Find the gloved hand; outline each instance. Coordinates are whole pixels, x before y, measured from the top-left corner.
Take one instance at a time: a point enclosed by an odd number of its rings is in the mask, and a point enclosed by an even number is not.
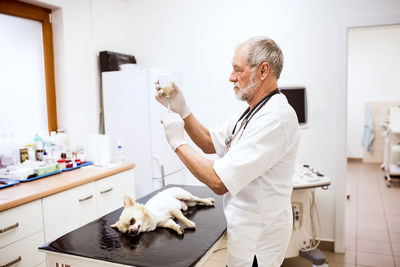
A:
[[[161,121],[163,125],[165,132],[166,138],[168,142],[174,151],[181,145],[186,143],[184,136],[184,122],[182,118],[181,118],[179,114],[173,112],[169,112]]]
[[[181,116],[182,119],[184,119],[191,114],[191,112],[189,106],[187,105],[184,97],[183,94],[173,81],[172,83],[173,89],[171,93],[170,94],[169,98],[171,110],[177,113]],[[155,83],[155,87],[157,91],[156,98],[156,100],[166,107],[167,107],[167,103],[166,101],[167,97],[163,94],[163,89],[162,91],[159,84],[157,80]]]

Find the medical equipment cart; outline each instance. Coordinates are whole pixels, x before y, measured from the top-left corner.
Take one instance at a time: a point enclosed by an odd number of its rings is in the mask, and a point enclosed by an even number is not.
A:
[[[385,177],[387,186],[390,187],[391,185],[391,181],[393,176],[400,176],[400,106],[398,107],[391,107],[389,110],[389,123],[383,126],[386,128],[384,146],[384,159],[383,168],[385,171]]]

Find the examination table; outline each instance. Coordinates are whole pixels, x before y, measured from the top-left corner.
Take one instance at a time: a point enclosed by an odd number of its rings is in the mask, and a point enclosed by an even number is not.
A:
[[[201,266],[212,251],[218,248],[220,242],[226,231],[226,221],[223,213],[222,196],[217,195],[208,188],[201,186],[191,186],[179,185],[184,189],[199,197],[215,197],[214,207],[198,206],[190,208],[184,212],[185,216],[196,223],[196,230],[185,228],[184,235],[180,236],[175,232],[169,229],[159,228],[152,232],[143,233],[133,239],[123,235],[109,226],[119,219],[122,209],[118,209],[57,239],[40,247],[39,250],[46,253],[46,259],[49,267],[62,267],[123,266],[152,267],[156,266],[173,267]],[[177,185],[169,185],[137,200],[138,203],[144,203],[161,190]],[[121,195],[121,204],[123,200]]]

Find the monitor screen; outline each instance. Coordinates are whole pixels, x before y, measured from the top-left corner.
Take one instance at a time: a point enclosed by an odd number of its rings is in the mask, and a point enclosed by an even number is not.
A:
[[[297,115],[298,119],[300,125],[308,123],[307,122],[307,105],[306,88],[304,87],[280,87],[281,92],[285,95],[289,103],[293,108],[295,111]]]

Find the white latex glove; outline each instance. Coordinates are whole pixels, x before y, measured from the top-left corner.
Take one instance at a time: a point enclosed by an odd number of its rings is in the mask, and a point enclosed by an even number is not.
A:
[[[165,132],[166,138],[168,142],[174,151],[181,145],[186,143],[184,136],[184,122],[180,115],[176,113],[172,112],[170,112],[160,121],[163,125]]]
[[[184,119],[191,114],[191,111],[189,107],[186,102],[183,94],[178,87],[173,81],[172,83],[173,89],[171,93],[170,94],[169,98],[171,110],[179,114],[180,115],[182,119]],[[155,82],[155,87],[157,91],[156,98],[156,100],[166,107],[167,107],[167,103],[166,100],[167,98],[163,93],[158,83],[158,81]]]

